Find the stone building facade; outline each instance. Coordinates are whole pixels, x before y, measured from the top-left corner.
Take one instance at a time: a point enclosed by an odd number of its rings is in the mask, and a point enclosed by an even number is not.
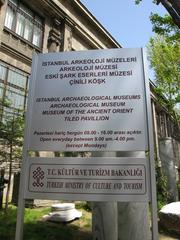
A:
[[[33,54],[53,52],[72,51],[93,49],[116,48],[122,47],[120,45],[78,0],[30,0],[0,0],[0,98],[3,103],[7,99],[9,99],[11,103],[10,107],[1,107],[1,111],[4,113],[10,113],[14,112],[14,109],[24,110],[26,108],[28,91],[29,78],[31,67],[32,58]],[[13,162],[13,171],[18,171],[19,165],[18,163]],[[11,179],[15,178],[15,182],[18,181],[18,176],[13,175]],[[0,162],[0,167],[4,168],[6,164]],[[8,167],[8,161],[6,158],[7,165]],[[9,172],[7,168],[5,172]]]
[[[1,0],[0,3],[0,98],[2,99],[7,98],[11,100],[12,106],[18,109],[23,109],[25,108],[28,89],[28,78],[31,68],[31,62],[33,54],[40,53],[94,49],[113,48],[122,47],[117,42],[103,27],[79,1],[73,0],[58,0],[60,1],[36,0],[29,1],[25,0]]]
[[[122,47],[85,7],[79,0],[16,0],[0,0],[0,99],[10,99],[12,104],[12,108],[2,109],[11,112],[13,108],[20,109],[25,109],[27,101],[29,76],[31,68],[31,63],[33,54],[53,52],[72,51],[94,49],[119,48]],[[161,160],[171,152],[171,156],[167,157],[173,161],[173,167],[180,168],[178,135],[174,124],[165,107],[158,104],[156,96],[153,92],[154,86],[151,82],[151,89],[154,129],[154,135],[157,159],[160,167],[162,165]],[[167,143],[170,148],[167,153]]]

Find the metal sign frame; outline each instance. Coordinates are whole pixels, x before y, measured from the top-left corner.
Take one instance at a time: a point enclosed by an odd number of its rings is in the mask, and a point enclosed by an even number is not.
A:
[[[148,159],[149,159],[148,163],[150,179],[150,199],[152,214],[152,240],[158,240],[157,214],[157,208],[156,185],[155,172],[154,153],[153,130],[151,107],[149,80],[147,74],[147,67],[145,49],[142,48],[141,51],[144,80],[146,106],[146,110],[148,139]],[[29,147],[30,128],[27,127],[25,128],[24,139],[23,156],[20,181],[19,194],[18,206],[17,217],[16,231],[15,240],[22,240],[23,238],[24,211],[25,203],[25,189],[27,178],[26,174],[27,172],[27,163]],[[32,114],[32,104],[34,95],[33,90],[35,87],[35,81],[33,81],[36,75],[38,63],[38,57],[34,57],[32,64],[32,73],[30,81],[28,105],[26,116],[26,126],[30,125],[29,119],[31,119]]]
[[[156,187],[155,168],[154,149],[154,144],[153,129],[152,114],[151,105],[150,90],[148,74],[148,68],[146,58],[147,60],[146,52],[144,48],[142,48],[142,55],[143,63],[144,69],[143,67],[144,73],[145,84],[146,94],[146,103],[147,119],[148,133],[149,159],[149,164],[150,172],[149,170],[150,176],[150,187],[151,199],[150,204],[151,202],[152,222],[152,240],[157,240],[158,238],[158,229],[157,218],[158,220],[157,211],[157,198]]]

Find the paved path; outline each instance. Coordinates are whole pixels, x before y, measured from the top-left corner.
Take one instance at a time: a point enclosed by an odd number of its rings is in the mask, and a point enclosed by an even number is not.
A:
[[[180,240],[180,238],[174,238],[167,236],[166,236],[162,234],[159,235],[159,240]]]

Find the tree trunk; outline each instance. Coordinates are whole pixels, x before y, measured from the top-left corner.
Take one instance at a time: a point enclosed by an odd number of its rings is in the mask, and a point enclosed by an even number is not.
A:
[[[148,216],[148,203],[126,202],[128,203],[118,202],[120,203],[112,202],[93,202],[93,216],[92,220],[93,232],[93,240],[135,240],[148,240],[151,238],[150,229],[150,222]],[[144,157],[146,153],[142,152],[141,153],[137,152],[138,153],[120,153],[117,157]],[[94,156],[99,157],[112,157],[117,153],[99,153]]]
[[[92,218],[92,222],[93,240],[117,240],[118,233],[117,224],[117,203],[113,202],[93,202],[92,205],[93,214]]]
[[[0,169],[0,211],[3,207],[3,196],[4,182],[4,169]]]
[[[177,194],[176,177],[175,163],[174,161],[175,159],[173,145],[173,141],[171,137],[160,140],[160,156],[164,173],[166,175],[167,179],[167,190],[169,194],[168,200],[169,202],[173,202],[178,200]]]
[[[122,203],[124,202],[119,202],[117,206],[118,212],[118,240],[149,240],[151,239],[150,228],[150,220],[148,217],[148,203],[140,202],[130,202]],[[145,157],[145,153],[143,152],[131,152],[126,153],[119,153],[119,157]]]
[[[117,219],[117,203],[115,202],[92,202],[92,224],[93,240],[117,240],[118,238]],[[91,154],[95,157],[115,157],[115,153],[101,152]]]
[[[169,1],[180,17],[180,1],[178,0],[169,0]]]
[[[12,161],[13,147],[11,143],[10,148],[10,158],[9,169],[9,173],[8,182],[6,196],[5,208],[5,212],[7,212],[9,200],[9,196],[10,192],[11,182],[12,168]]]
[[[128,203],[120,203],[119,201],[118,206],[118,240],[149,240],[151,239],[150,234],[150,224],[148,220],[148,204],[146,203],[140,203],[136,202]]]
[[[172,18],[175,24],[180,28],[180,16],[178,12],[179,12],[179,10],[178,3],[174,3],[174,7],[171,3],[171,1],[165,0],[161,0],[157,2],[161,2],[161,3],[166,9]],[[177,4],[177,8],[176,6]]]

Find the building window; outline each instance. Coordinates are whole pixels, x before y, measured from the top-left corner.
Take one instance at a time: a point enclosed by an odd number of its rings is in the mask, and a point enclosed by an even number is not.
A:
[[[43,47],[42,46],[43,28],[43,20],[36,14],[20,2],[17,0],[9,0],[6,13],[5,22],[5,27],[9,29],[21,37],[34,45],[39,48]]]
[[[13,109],[20,110],[24,110],[26,105],[27,94],[28,78],[28,74],[25,73],[17,69],[0,62],[0,98],[3,103],[7,100],[10,102],[10,106],[9,111],[12,111]]]

